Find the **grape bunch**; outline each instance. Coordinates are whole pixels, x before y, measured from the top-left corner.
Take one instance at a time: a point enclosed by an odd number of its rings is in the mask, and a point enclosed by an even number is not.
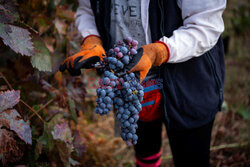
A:
[[[118,41],[108,52],[107,55],[104,59],[104,61],[100,62],[104,74],[99,83],[100,87],[97,90],[97,100],[96,98],[97,106],[95,112],[101,115],[108,114],[113,109],[116,113],[116,117],[120,122],[121,132],[121,136],[124,141],[129,145],[137,143],[138,136],[136,135],[137,123],[139,116],[139,112],[141,111],[142,107],[140,103],[143,99],[144,91],[143,93],[143,88],[140,84],[134,73],[129,73],[126,71],[126,67],[130,62],[133,57],[137,55],[137,48],[138,42],[129,37],[122,42]]]

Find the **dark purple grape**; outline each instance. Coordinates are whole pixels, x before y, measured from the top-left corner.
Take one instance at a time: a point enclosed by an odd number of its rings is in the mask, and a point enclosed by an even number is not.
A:
[[[118,58],[122,58],[123,57],[123,53],[122,52],[118,52],[117,55]]]
[[[130,43],[134,40],[130,37],[127,37],[126,40],[129,44]]]
[[[132,48],[131,50],[130,48],[130,54],[134,55],[138,54],[137,53],[136,49]]]
[[[119,47],[115,47],[114,50],[115,52],[119,52],[120,50],[120,48]]]
[[[137,46],[138,45],[138,41],[136,40],[132,40],[131,44],[132,42],[132,46]]]

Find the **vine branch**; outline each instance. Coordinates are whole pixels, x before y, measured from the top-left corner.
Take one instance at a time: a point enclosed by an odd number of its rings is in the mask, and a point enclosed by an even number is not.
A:
[[[38,111],[36,111],[25,102],[21,99],[20,98],[20,102],[21,102],[26,106],[36,115],[37,115],[37,116],[41,121],[45,122],[41,116],[36,112]]]
[[[55,100],[53,99],[50,100],[36,111],[36,113],[33,113],[31,116],[30,115],[28,119],[30,120],[37,112],[38,115],[38,112],[45,108],[46,107]]]

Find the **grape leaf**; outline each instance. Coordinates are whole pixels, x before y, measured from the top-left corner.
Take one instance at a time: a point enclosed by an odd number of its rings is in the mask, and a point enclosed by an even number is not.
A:
[[[77,123],[77,119],[76,108],[74,100],[73,100],[69,98],[69,102],[68,100],[69,104],[69,112],[70,116],[75,123]]]
[[[84,144],[83,137],[81,137],[80,132],[79,130],[75,130],[73,133],[74,141],[73,146],[74,144],[74,149],[76,152],[78,156],[78,157],[82,157],[83,154],[86,150],[86,148]]]
[[[244,119],[246,120],[250,118],[250,109],[245,108],[241,106],[238,110],[238,112],[243,118]]]
[[[73,87],[75,86],[71,83],[70,82],[67,86],[67,90],[68,96],[76,102],[81,103],[82,103],[82,99],[86,98],[85,97],[85,93],[86,95],[84,87]]]
[[[59,124],[57,124],[54,126],[54,130],[51,132],[54,139],[56,140],[60,140],[66,143],[67,143],[71,144],[73,140],[70,128],[69,127],[67,122],[63,122]]]
[[[43,41],[42,40],[37,38],[33,38],[34,40],[34,48],[35,46],[34,52],[34,56],[31,57],[31,60],[32,66],[36,68],[40,71],[46,71],[51,72],[52,70],[52,61],[49,50],[48,49],[45,45]]]
[[[18,89],[17,91],[14,90],[10,91],[0,92],[0,113],[4,110],[12,108],[19,102],[20,96],[20,92]]]
[[[7,163],[8,162],[15,162],[21,159],[23,155],[23,151],[21,151],[18,145],[18,144],[14,138],[14,133],[6,129],[0,129],[0,159],[2,159],[2,161],[3,165]]]
[[[36,142],[37,142],[35,148],[35,155],[36,159],[35,157],[36,161],[39,157],[40,154],[41,156],[43,148],[43,143],[37,139]]]
[[[19,137],[20,138],[24,141],[29,144],[32,144],[31,128],[30,127],[29,122],[25,122],[24,120],[19,118],[20,116],[20,114],[14,109],[10,110],[6,110],[0,113],[0,127],[5,126],[16,132],[16,133]]]
[[[43,135],[38,138],[38,139],[44,146],[44,147],[50,151],[54,148],[53,136],[52,135],[50,132],[50,129],[48,123],[45,122],[44,125],[43,131]]]
[[[64,164],[64,166],[69,167],[70,165],[69,159],[71,155],[72,149],[69,149],[66,143],[62,142],[64,141],[57,140],[56,145],[57,149],[59,153],[59,156],[61,160]]]
[[[73,150],[73,139],[71,134],[71,130],[69,127],[68,122],[64,119],[62,114],[58,113],[60,114],[55,115],[47,124],[47,130],[53,138],[54,139],[53,142],[55,145],[54,149],[55,148],[56,148],[59,154],[60,159],[64,164],[64,166],[69,166],[70,164],[69,159],[71,154]]]
[[[12,146],[15,142],[15,141],[13,137],[13,133],[12,132],[7,130],[8,129],[0,129],[0,154],[4,154],[10,150],[7,149],[11,149],[6,145],[9,141],[11,144]]]
[[[14,51],[17,53],[19,53],[22,55],[31,56],[33,55],[33,51],[34,49],[33,44],[31,40],[30,33],[28,30],[12,25],[2,24],[0,22],[0,36],[3,40],[3,43],[8,46]]]
[[[7,25],[0,23],[0,36],[4,41],[4,39],[8,39],[9,37],[8,33],[11,33],[11,28]],[[11,44],[7,42],[9,41],[5,41],[5,45],[9,45]]]
[[[18,19],[19,17],[15,4],[16,3],[12,0],[1,0],[0,3],[0,22],[5,23],[12,23]]]

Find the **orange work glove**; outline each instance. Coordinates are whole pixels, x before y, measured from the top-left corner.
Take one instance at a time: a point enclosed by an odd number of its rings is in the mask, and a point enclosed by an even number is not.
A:
[[[167,62],[169,58],[169,52],[167,46],[161,42],[158,42],[149,44],[143,46],[137,50],[137,55],[133,57],[133,58],[131,62],[128,66],[127,69],[128,67],[129,72],[139,72],[140,77],[140,82],[142,82],[145,77],[152,66],[159,66],[163,63]]]
[[[81,73],[80,69],[83,68],[92,68],[92,64],[94,64],[97,62],[102,61],[104,56],[105,56],[105,51],[103,47],[102,46],[102,42],[100,38],[96,36],[93,35],[86,37],[82,45],[80,52],[76,53],[76,54],[65,59],[63,63],[62,62],[59,68],[60,71],[63,72],[67,69],[70,73],[70,74],[74,76],[82,74]]]

